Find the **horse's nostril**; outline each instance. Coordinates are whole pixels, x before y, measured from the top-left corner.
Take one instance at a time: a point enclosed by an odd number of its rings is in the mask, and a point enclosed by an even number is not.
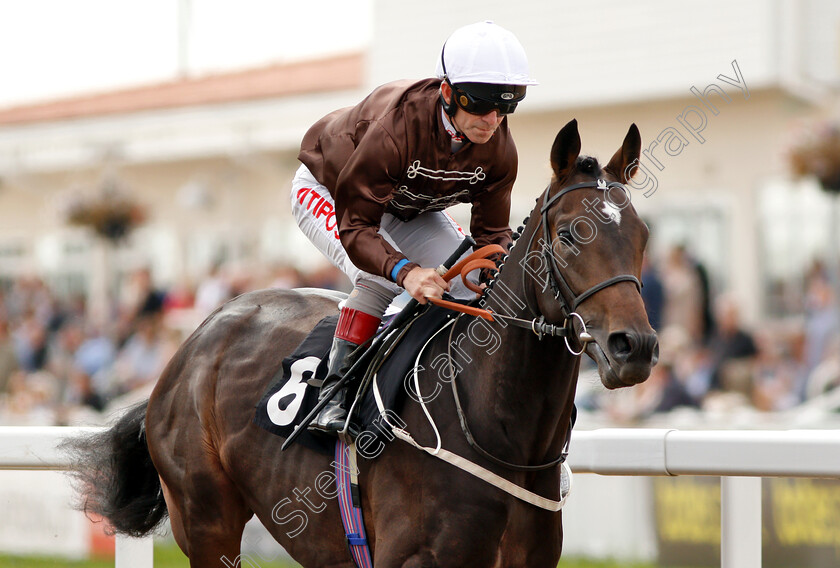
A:
[[[607,341],[607,346],[610,354],[615,361],[621,363],[629,363],[631,362],[655,364],[658,360],[659,348],[657,337],[655,333],[639,333],[632,331],[622,331],[609,334]]]
[[[621,360],[625,360],[630,356],[633,351],[634,343],[629,333],[623,332],[614,332],[609,335],[608,340],[608,347],[611,354],[615,359]]]

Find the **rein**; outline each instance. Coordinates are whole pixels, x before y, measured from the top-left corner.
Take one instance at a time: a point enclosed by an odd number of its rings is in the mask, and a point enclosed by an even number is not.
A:
[[[494,312],[489,310],[437,298],[425,298],[431,303],[437,306],[484,319],[490,322],[502,321],[515,327],[532,330],[541,340],[545,336],[564,337],[569,352],[578,357],[584,351],[574,352],[567,339],[575,333],[572,324],[575,317],[580,322],[582,330],[578,337],[585,349],[585,344],[593,340],[591,335],[587,331],[583,318],[575,313],[570,313],[562,325],[556,325],[545,322],[544,316],[540,315],[539,319],[523,319]],[[467,279],[467,274],[474,270],[484,268],[497,269],[497,265],[486,257],[496,254],[505,254],[503,260],[507,258],[505,249],[498,245],[488,245],[479,249],[460,261],[445,273],[439,268],[439,273],[447,282],[460,275],[465,286],[480,295],[485,291]],[[589,295],[593,294],[599,290],[594,290]]]

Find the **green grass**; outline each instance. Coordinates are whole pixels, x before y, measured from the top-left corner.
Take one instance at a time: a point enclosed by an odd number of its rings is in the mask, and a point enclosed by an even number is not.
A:
[[[654,568],[657,566],[653,564],[629,564],[612,561],[600,561],[580,559],[575,559],[562,559],[558,565],[558,568]]]
[[[114,568],[114,563],[113,559],[105,560],[73,561],[43,557],[17,557],[0,555],[0,567],[5,568]],[[189,568],[189,562],[177,546],[156,546],[154,552],[154,568]],[[270,562],[260,559],[259,568],[293,568],[299,566],[294,563]],[[245,567],[249,566],[246,561]]]
[[[51,558],[17,557],[0,555],[0,567],[5,568],[113,568],[114,564],[113,560],[71,561]],[[176,546],[163,546],[155,546],[154,559],[154,568],[188,568],[189,564],[186,558]],[[562,559],[557,568],[656,568],[650,564],[625,564],[613,561],[594,561],[579,559]],[[270,562],[260,559],[258,568],[293,568],[299,566],[294,563]],[[249,566],[246,561],[245,566]]]

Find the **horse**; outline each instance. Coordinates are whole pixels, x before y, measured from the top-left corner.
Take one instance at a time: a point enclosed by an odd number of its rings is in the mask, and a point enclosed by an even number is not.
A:
[[[418,444],[434,444],[438,435],[444,448],[545,499],[559,499],[562,456],[570,434],[577,377],[583,350],[593,359],[606,389],[632,386],[646,380],[658,357],[658,345],[641,297],[639,280],[648,230],[630,202],[626,186],[638,162],[641,139],[635,123],[605,168],[593,157],[583,156],[576,120],[560,129],[549,153],[554,175],[524,224],[513,233],[515,242],[479,302],[499,317],[492,323],[469,316],[457,317],[447,333],[437,334],[424,348],[417,385],[427,396],[422,405],[407,398],[398,415]],[[174,539],[194,567],[238,565],[244,526],[255,514],[278,542],[304,567],[353,567],[333,488],[326,487],[331,458],[297,443],[281,453],[282,438],[253,425],[254,408],[280,364],[323,317],[337,313],[338,297],[327,292],[266,290],[243,294],[220,307],[184,342],[161,375],[148,401],[127,411],[111,429],[71,444],[77,455],[75,470],[86,510],[108,519],[114,531],[138,537],[153,531],[168,514]],[[373,459],[358,460],[361,505],[373,562],[379,568],[511,566],[556,567],[561,554],[563,534],[561,513],[532,505],[399,440],[393,440]],[[446,353],[455,396],[443,395],[440,373],[431,372],[435,360]],[[471,435],[463,431],[459,411]]]

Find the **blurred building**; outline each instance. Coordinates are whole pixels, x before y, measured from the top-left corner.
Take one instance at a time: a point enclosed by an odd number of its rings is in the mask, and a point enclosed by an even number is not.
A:
[[[93,191],[106,180],[116,180],[148,209],[148,221],[111,255],[110,266],[118,275],[146,263],[163,283],[202,276],[217,261],[239,262],[245,267],[282,261],[306,268],[321,262],[291,220],[287,196],[299,142],[307,127],[328,111],[357,102],[374,86],[393,79],[430,76],[444,40],[457,26],[490,18],[515,32],[528,50],[534,76],[540,81],[510,121],[521,156],[511,226],[517,226],[549,179],[548,153],[555,134],[569,119],[578,118],[584,151],[607,162],[634,121],[642,131],[644,153],[632,202],[653,227],[652,253],[662,256],[671,245],[683,244],[706,266],[716,287],[730,289],[742,300],[745,317],[755,321],[766,308],[767,293],[778,282],[795,277],[824,252],[829,219],[826,198],[815,189],[789,180],[786,154],[792,142],[815,119],[832,116],[840,83],[840,5],[831,0],[651,1],[630,4],[616,0],[591,3],[524,0],[515,4],[493,0],[451,3],[434,0],[412,5],[376,0],[372,41],[367,52],[203,77],[189,77],[166,83],[0,110],[0,282],[31,272],[43,273],[58,290],[91,292],[102,262],[95,238],[83,229],[66,225],[62,214],[75,193]],[[470,212],[463,206],[454,213],[464,221]]]

